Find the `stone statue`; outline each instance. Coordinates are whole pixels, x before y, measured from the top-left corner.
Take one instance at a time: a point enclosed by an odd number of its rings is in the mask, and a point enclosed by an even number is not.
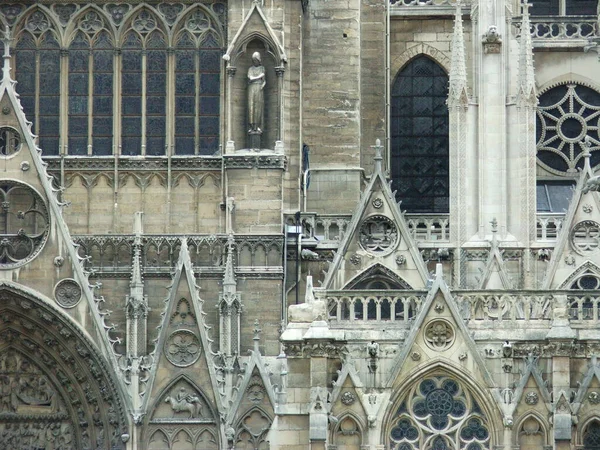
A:
[[[259,136],[263,133],[264,110],[264,88],[266,83],[265,76],[265,70],[261,63],[261,57],[259,52],[254,52],[252,56],[252,65],[248,70],[248,122],[249,129],[248,134],[252,136]]]

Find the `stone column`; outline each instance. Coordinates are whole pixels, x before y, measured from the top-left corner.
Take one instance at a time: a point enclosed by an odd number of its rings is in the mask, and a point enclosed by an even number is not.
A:
[[[232,109],[233,107],[231,97],[231,93],[233,86],[233,78],[236,72],[236,67],[228,66],[226,70],[227,74],[227,93],[226,97],[227,109],[227,141],[226,146],[225,153],[233,153],[235,150],[235,144],[233,139],[232,130]]]

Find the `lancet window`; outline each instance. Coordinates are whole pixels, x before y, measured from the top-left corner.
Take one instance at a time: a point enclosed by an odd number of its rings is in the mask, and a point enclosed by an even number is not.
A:
[[[35,11],[26,18],[15,47],[17,55],[15,63],[21,103],[27,114],[28,119],[33,123],[32,130],[39,138],[39,145],[45,149],[46,154],[56,155],[59,151],[59,138],[60,84],[61,75],[60,66],[60,46],[50,20],[42,11]]]
[[[531,11],[532,15],[597,15],[598,1],[596,0],[540,0],[533,3]]]
[[[585,429],[583,436],[583,442],[585,450],[600,450],[600,422],[594,419]]]
[[[435,376],[426,378],[412,388],[410,392],[400,405],[391,423],[388,434],[388,448],[399,450],[431,449],[440,450],[458,449],[477,450],[491,449],[490,432],[485,415],[471,394],[458,381],[446,376]]]
[[[157,7],[145,4],[141,9],[124,3],[117,6],[111,4],[96,6],[80,12],[84,5],[74,4],[68,7],[20,9],[21,13],[14,21],[15,38],[14,72],[26,117],[31,121],[44,155],[108,156],[113,154],[158,156],[167,154],[194,155],[214,155],[220,148],[221,78],[224,28],[226,9],[222,3],[214,3],[206,7],[180,4]]]
[[[422,55],[415,58],[400,71],[393,84],[391,95],[391,162],[392,186],[397,192],[397,199],[402,201],[402,209],[410,212],[433,213],[447,213],[449,209],[449,117],[446,102],[448,90],[448,77],[442,67],[426,56]]]

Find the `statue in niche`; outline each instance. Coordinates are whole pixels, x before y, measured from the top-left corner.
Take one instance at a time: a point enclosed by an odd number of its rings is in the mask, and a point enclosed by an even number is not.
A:
[[[265,70],[261,62],[261,56],[259,52],[254,52],[252,56],[252,66],[249,67],[247,76],[248,78],[248,122],[250,139],[252,148],[260,148],[260,137],[263,133],[264,111],[264,88],[266,84],[265,74]]]

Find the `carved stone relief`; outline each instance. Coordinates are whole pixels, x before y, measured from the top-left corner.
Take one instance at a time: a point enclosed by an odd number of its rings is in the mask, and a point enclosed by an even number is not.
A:
[[[449,323],[444,320],[433,320],[425,327],[424,334],[424,338],[427,345],[432,349],[438,351],[442,351],[450,347],[454,343],[455,333],[453,328]]]
[[[201,352],[201,344],[196,334],[189,330],[177,330],[169,336],[165,343],[165,357],[174,365],[180,367],[186,367],[192,365],[199,359]]]
[[[82,293],[82,289],[78,282],[73,279],[62,279],[56,286],[54,290],[54,295],[57,302],[61,307],[66,308],[71,308],[77,305],[81,299]]]
[[[571,245],[576,252],[584,256],[597,251],[599,247],[600,231],[600,224],[591,220],[585,220],[576,224],[571,231]]]
[[[387,217],[380,215],[367,217],[361,224],[359,234],[360,245],[368,252],[379,255],[386,254],[393,250],[399,242],[399,236],[398,231],[394,223]]]

